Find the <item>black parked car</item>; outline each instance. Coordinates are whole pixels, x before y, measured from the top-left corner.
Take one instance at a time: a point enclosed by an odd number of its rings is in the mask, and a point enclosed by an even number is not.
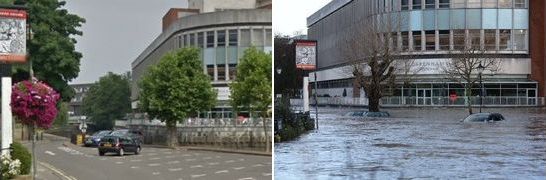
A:
[[[463,120],[463,122],[486,122],[501,121],[505,119],[500,113],[476,113],[470,115]]]
[[[102,156],[110,152],[116,153],[120,156],[122,156],[127,152],[132,152],[135,154],[139,154],[141,150],[141,146],[139,141],[132,138],[133,137],[125,136],[114,136],[110,135],[102,138],[98,146],[98,151],[100,156]]]
[[[86,147],[91,146],[97,146],[99,143],[102,137],[103,137],[110,134],[113,131],[109,130],[102,130],[104,131],[100,131],[96,132],[89,137],[86,138],[84,144]]]

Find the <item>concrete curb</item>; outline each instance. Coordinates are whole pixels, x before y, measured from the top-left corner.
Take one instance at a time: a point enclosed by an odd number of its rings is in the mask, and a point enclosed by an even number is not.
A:
[[[272,153],[270,152],[262,152],[252,151],[236,150],[224,149],[216,148],[198,147],[190,147],[180,146],[182,147],[178,147],[178,149],[190,150],[195,151],[206,151],[219,152],[226,153],[245,154],[250,155],[267,156],[272,156]]]

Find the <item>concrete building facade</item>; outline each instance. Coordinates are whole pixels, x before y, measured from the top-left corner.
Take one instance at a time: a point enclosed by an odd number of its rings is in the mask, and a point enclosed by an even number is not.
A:
[[[228,85],[236,76],[237,65],[245,50],[253,46],[266,52],[272,52],[272,20],[271,9],[261,9],[257,7],[256,1],[231,1],[227,2],[215,0],[190,0],[189,9],[172,9],[164,16],[163,31],[132,63],[132,72],[131,97],[133,109],[137,109],[139,94],[138,82],[150,66],[157,63],[167,52],[186,47],[197,47],[201,49],[201,55],[203,63],[203,71],[211,78],[213,86],[218,92],[218,104],[208,115],[215,117],[228,117],[233,116],[228,102],[230,91]]]
[[[486,58],[494,57],[501,67],[499,71],[492,73],[484,73],[484,91],[487,105],[526,106],[544,105],[544,97],[546,93],[544,65],[546,61],[545,54],[544,18],[545,2],[538,0],[337,0],[330,3],[307,18],[309,39],[318,41],[318,60],[317,65],[318,95],[340,96],[344,90],[355,98],[365,98],[365,92],[356,86],[351,73],[347,73],[345,69],[350,64],[339,47],[343,47],[345,39],[358,31],[355,25],[365,21],[381,22],[390,21],[397,23],[398,27],[388,32],[394,45],[400,52],[400,60],[410,59],[425,69],[414,73],[410,87],[404,87],[402,82],[397,82],[393,91],[387,92],[382,100],[382,104],[427,106],[442,105],[463,105],[467,103],[463,98],[450,103],[450,96],[464,97],[465,91],[461,85],[446,78],[441,66],[452,60],[455,54],[469,46],[478,48],[484,52],[481,57]]]

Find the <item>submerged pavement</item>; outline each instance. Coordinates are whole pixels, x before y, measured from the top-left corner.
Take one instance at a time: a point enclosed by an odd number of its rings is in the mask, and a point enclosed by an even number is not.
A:
[[[468,115],[467,110],[460,108],[438,108],[384,109],[391,114],[392,118],[357,118],[343,116],[352,109],[342,108],[319,108],[320,129],[311,132],[293,141],[275,144],[275,179],[410,179],[414,178],[435,179],[457,179],[464,178],[479,179],[488,178],[511,179],[546,179],[546,113],[544,108],[511,108],[485,109],[484,112],[500,112],[506,117],[506,121],[491,123],[463,123],[459,121]]]

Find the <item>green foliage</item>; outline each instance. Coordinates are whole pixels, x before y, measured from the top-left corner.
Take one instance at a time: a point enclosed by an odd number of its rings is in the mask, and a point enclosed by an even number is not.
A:
[[[55,0],[18,0],[14,3],[28,6],[29,20],[33,34],[33,38],[27,44],[27,49],[29,54],[29,58],[32,62],[34,71],[37,78],[47,83],[60,93],[63,101],[69,101],[74,94],[73,89],[69,87],[67,82],[77,77],[79,72],[80,61],[82,54],[74,50],[76,41],[73,35],[82,35],[81,31],[77,29],[85,22],[85,19],[73,14],[68,13],[67,9],[61,9],[67,2]],[[28,74],[28,68],[16,68],[13,79],[22,79],[18,75]]]
[[[271,55],[259,50],[255,48],[249,48],[244,52],[244,56],[241,59],[237,69],[237,77],[234,82],[230,84],[231,92],[231,105],[237,111],[246,110],[252,112],[259,112],[262,117],[267,117],[267,111],[271,103],[272,80],[271,73],[272,60]]]
[[[13,0],[0,0],[0,4],[3,5],[9,5],[13,4]]]
[[[144,76],[139,84],[141,90],[139,99],[140,105],[138,106],[152,118],[157,118],[166,123],[168,127],[174,127],[177,121],[183,121],[189,117],[195,117],[200,112],[208,110],[214,106],[217,95],[211,84],[210,77],[203,72],[203,66],[199,57],[199,50],[194,48],[185,48],[178,51],[169,53],[162,57],[159,63],[152,66]]]
[[[55,119],[53,123],[53,126],[58,127],[63,127],[66,125],[67,125],[69,115],[68,114],[68,110],[69,106],[67,102],[62,102],[57,105],[59,106],[59,110]]]
[[[130,101],[130,86],[129,77],[125,75],[120,75],[110,72],[106,75],[101,77],[98,82],[91,86],[85,97],[83,99],[82,105],[84,114],[89,117],[92,122],[94,122],[98,130],[112,129],[114,125],[114,120],[123,118],[131,110]]]
[[[32,162],[32,157],[28,149],[18,142],[13,142],[11,145],[12,150],[10,154],[13,160],[14,159],[19,159],[19,160],[21,163],[20,170],[20,174],[29,174]]]

